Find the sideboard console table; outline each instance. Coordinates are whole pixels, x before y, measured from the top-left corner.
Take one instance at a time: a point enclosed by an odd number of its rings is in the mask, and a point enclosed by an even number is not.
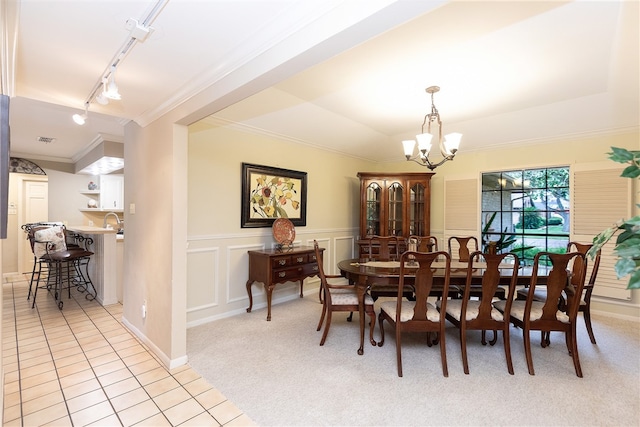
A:
[[[303,280],[308,277],[318,275],[318,265],[313,247],[302,246],[289,249],[275,249],[255,251],[248,251],[249,259],[249,274],[246,287],[249,298],[249,306],[246,311],[251,313],[253,302],[251,286],[254,282],[263,282],[267,294],[267,321],[271,321],[271,311],[272,293],[276,284],[288,282],[300,282],[300,297],[303,298]],[[325,248],[320,248],[321,252]]]

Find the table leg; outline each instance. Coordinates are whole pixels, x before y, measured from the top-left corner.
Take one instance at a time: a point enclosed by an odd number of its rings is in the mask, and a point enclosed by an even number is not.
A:
[[[367,286],[367,280],[365,275],[360,276],[356,285],[358,298],[359,314],[360,340],[360,346],[358,350],[358,354],[363,355],[364,344],[365,322],[365,316],[364,297],[366,292]]]
[[[303,285],[304,279],[300,279],[300,298],[303,298]]]
[[[271,314],[272,294],[273,290],[275,287],[275,285],[267,285],[269,286],[265,286],[267,294],[267,302],[268,308],[267,321],[271,321]]]
[[[250,313],[252,309],[253,302],[252,295],[251,286],[253,282],[252,280],[248,280],[246,284],[246,287],[249,299],[249,307],[246,309],[247,313]]]

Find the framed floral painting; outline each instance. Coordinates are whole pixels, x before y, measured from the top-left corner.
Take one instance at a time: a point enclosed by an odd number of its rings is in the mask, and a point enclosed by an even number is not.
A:
[[[241,228],[260,227],[271,227],[276,218],[287,218],[296,226],[306,226],[306,213],[307,173],[285,169],[246,163],[242,163],[242,177]]]

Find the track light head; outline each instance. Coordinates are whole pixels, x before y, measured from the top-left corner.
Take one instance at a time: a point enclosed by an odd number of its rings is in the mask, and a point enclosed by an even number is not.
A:
[[[88,114],[89,102],[85,103],[85,110],[84,114],[75,114],[71,117],[75,123],[79,125],[84,125],[88,117]]]

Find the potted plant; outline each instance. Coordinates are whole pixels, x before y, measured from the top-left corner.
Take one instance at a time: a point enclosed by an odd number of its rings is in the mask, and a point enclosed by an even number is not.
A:
[[[595,255],[613,236],[617,234],[614,252],[617,257],[617,260],[614,268],[618,279],[630,275],[630,277],[627,289],[640,289],[640,216],[636,216],[627,220],[622,220],[612,227],[605,230],[593,238],[593,246],[587,254],[593,259]],[[613,152],[607,153],[610,159],[616,162],[630,164],[622,172],[621,177],[636,179],[640,176],[640,151],[632,151],[621,148],[611,147]]]

